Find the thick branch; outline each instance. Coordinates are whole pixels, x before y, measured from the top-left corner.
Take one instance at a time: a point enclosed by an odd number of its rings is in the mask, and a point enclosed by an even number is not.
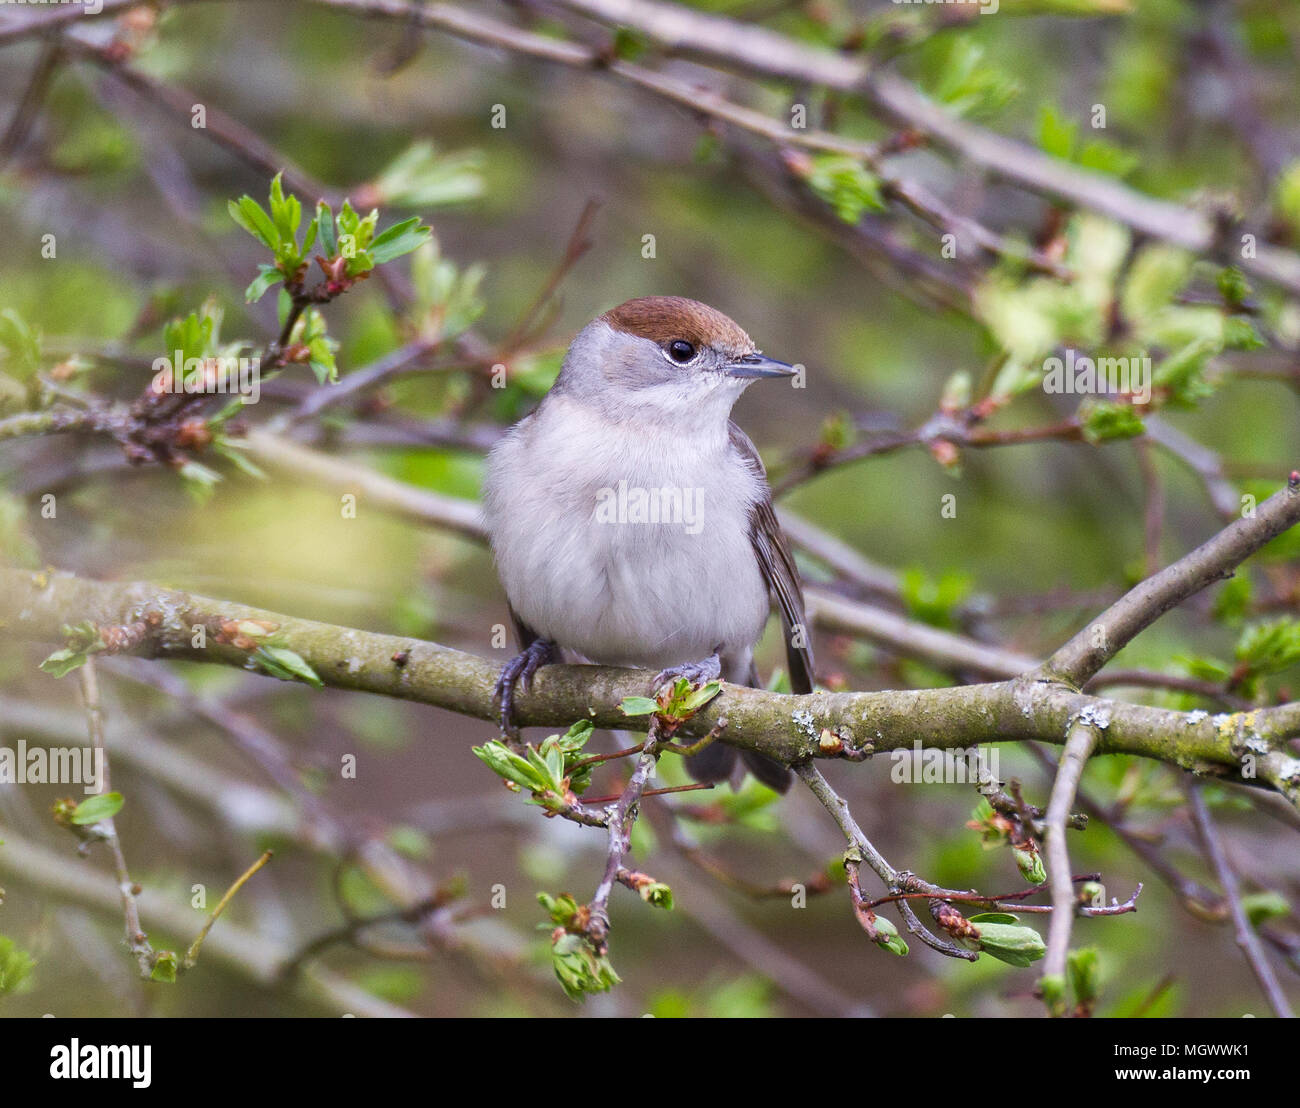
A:
[[[789,763],[842,754],[835,743],[823,744],[823,730],[838,736],[846,757],[911,748],[914,743],[954,750],[981,743],[1032,740],[1061,744],[1071,723],[1085,713],[1100,723],[1099,753],[1137,754],[1216,776],[1239,778],[1241,755],[1256,752],[1261,779],[1300,802],[1300,762],[1278,742],[1300,732],[1300,704],[1211,717],[1090,697],[1053,682],[1027,679],[939,689],[785,695],[731,685],[682,729],[686,734],[705,735],[724,712],[728,720],[725,741]],[[0,622],[7,636],[61,642],[64,626],[88,619],[102,628],[144,624],[148,630],[132,647],[134,653],[249,667],[249,651],[233,644],[221,628],[238,620],[260,620],[272,626],[271,643],[295,650],[328,685],[422,702],[485,720],[497,718],[492,692],[499,668],[488,660],[434,643],[316,622],[151,585],[95,582],[60,573],[38,573],[0,569]],[[599,667],[558,665],[542,667],[531,689],[516,702],[516,717],[522,725],[565,726],[582,717],[608,729],[644,729],[645,717],[626,718],[618,707],[623,698],[651,693],[652,677],[648,672]],[[195,646],[195,628],[205,628],[205,645]]]

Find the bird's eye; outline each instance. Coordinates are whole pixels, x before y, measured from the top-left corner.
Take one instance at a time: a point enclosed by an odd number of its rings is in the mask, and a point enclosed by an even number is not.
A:
[[[672,360],[680,364],[688,363],[695,355],[697,349],[689,342],[681,339],[670,342],[668,349],[669,356]]]

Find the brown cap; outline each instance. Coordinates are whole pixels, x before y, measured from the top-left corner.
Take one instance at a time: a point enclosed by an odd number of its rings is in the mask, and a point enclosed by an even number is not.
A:
[[[724,314],[704,304],[687,298],[671,296],[656,296],[630,300],[599,317],[612,328],[647,339],[661,345],[680,338],[698,347],[708,346],[733,355],[741,355],[755,350],[755,345],[745,331]]]

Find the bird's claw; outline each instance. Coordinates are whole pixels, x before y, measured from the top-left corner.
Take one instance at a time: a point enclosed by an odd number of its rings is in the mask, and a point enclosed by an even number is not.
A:
[[[513,711],[516,686],[521,684],[525,691],[531,691],[533,678],[537,670],[554,659],[554,643],[544,639],[535,639],[525,647],[523,651],[506,663],[497,681],[494,692],[494,700],[500,707],[500,724],[503,734],[512,735],[518,733],[513,721]]]
[[[719,679],[721,675],[721,663],[719,655],[715,652],[705,659],[699,661],[683,663],[661,670],[654,679],[654,688],[659,689],[666,685],[671,685],[683,678],[694,687],[698,687],[711,681]]]

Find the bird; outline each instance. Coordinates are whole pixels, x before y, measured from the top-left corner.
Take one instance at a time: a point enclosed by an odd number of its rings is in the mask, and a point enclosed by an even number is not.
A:
[[[730,418],[734,403],[756,379],[802,379],[800,368],[765,356],[742,328],[721,311],[682,296],[650,296],[630,300],[597,317],[576,334],[553,385],[535,409],[507,431],[490,452],[483,477],[483,505],[491,549],[521,649],[504,667],[494,693],[504,734],[515,734],[512,717],[517,686],[528,690],[539,667],[562,660],[657,670],[655,688],[684,677],[694,686],[717,679],[760,688],[754,653],[775,599],[783,627],[791,688],[805,694],[814,688],[814,659],[798,570],[775,513],[763,463],[750,439]],[[685,760],[695,780],[739,782],[744,775],[734,748],[717,741]],[[784,793],[792,776],[785,766],[757,752],[743,751],[741,764],[760,781]]]

